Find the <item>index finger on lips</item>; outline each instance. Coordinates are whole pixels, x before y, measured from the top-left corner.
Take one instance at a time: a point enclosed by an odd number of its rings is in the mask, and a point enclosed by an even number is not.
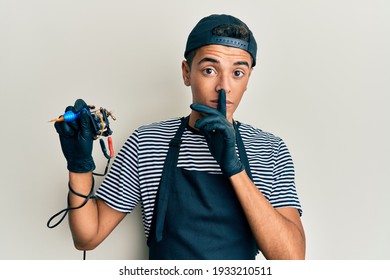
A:
[[[222,89],[220,90],[219,91],[218,108],[219,112],[226,118],[226,93],[224,89]]]

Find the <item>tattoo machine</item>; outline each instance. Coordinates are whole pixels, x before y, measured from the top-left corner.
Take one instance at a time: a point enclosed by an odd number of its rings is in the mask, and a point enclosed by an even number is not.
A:
[[[110,136],[113,132],[110,128],[109,117],[111,117],[115,122],[116,118],[111,112],[106,109],[102,107],[96,110],[94,105],[89,105],[88,107],[84,107],[80,111],[76,113],[70,110],[66,112],[62,115],[55,119],[53,119],[49,122],[69,122],[76,121],[80,115],[81,111],[87,111],[90,117],[93,129],[94,136],[94,140],[100,138],[100,142],[101,149],[104,155],[108,160],[108,162],[104,174],[100,174],[94,173],[94,175],[103,176],[107,174],[110,159],[114,156],[114,152],[112,140]],[[108,154],[105,144],[101,136],[108,137],[108,144],[110,153]]]

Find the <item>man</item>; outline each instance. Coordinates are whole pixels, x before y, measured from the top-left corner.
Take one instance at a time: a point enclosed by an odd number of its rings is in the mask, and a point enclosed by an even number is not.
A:
[[[82,208],[69,212],[70,225],[75,246],[81,250],[91,250],[100,244],[123,218],[141,202],[145,231],[148,241],[150,259],[254,259],[259,249],[267,259],[305,259],[305,237],[300,218],[301,208],[295,189],[293,164],[286,146],[280,138],[235,120],[233,116],[246,89],[253,68],[256,64],[257,45],[252,33],[246,25],[237,18],[227,15],[212,15],[202,19],[194,28],[188,37],[182,69],[184,85],[191,87],[193,100],[191,113],[186,118],[176,118],[140,127],[128,139],[118,154],[110,172],[96,193],[97,199],[88,201]],[[64,154],[68,161],[70,194],[69,198],[70,206],[75,207],[83,204],[93,185],[92,171],[95,167],[92,157],[92,135],[87,111],[81,109],[87,106],[83,100],[77,100],[74,107],[67,108],[81,114],[77,123],[56,123]]]

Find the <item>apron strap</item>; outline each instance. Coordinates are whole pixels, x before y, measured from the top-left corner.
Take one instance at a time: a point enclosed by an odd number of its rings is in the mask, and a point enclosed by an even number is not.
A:
[[[253,181],[253,179],[250,168],[249,163],[244,145],[242,140],[241,135],[239,131],[240,122],[233,121],[234,129],[235,127],[236,137],[236,142],[238,147],[240,158],[240,160],[243,164],[245,168],[247,174],[249,178]]]
[[[155,205],[156,209],[154,212],[156,216],[155,218],[156,224],[156,228],[155,230],[156,234],[155,238],[157,242],[161,241],[163,237],[163,232],[165,220],[165,216],[168,204],[169,196],[169,187],[168,180],[171,174],[168,170],[173,170],[176,166],[177,161],[180,149],[181,141],[181,137],[183,133],[188,122],[189,117],[181,118],[181,123],[175,135],[171,140],[169,146],[169,150],[168,154],[164,164],[162,176],[160,186],[165,186],[159,189],[157,197],[156,196],[157,205]]]

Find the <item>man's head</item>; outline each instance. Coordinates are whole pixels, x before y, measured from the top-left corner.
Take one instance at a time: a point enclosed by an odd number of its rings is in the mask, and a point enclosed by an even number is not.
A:
[[[188,62],[189,66],[191,66],[192,60],[196,52],[196,50],[203,46],[210,45],[222,45],[242,49],[248,52],[252,58],[252,67],[256,65],[256,61],[257,45],[254,37],[247,25],[237,18],[230,15],[223,14],[219,15],[214,14],[201,19],[193,29],[188,37],[184,56]]]
[[[238,106],[243,95],[247,88],[248,83],[253,67],[256,63],[256,53],[257,49],[256,42],[251,32],[246,25],[239,20],[231,16],[225,15],[212,15],[202,19],[191,32],[188,38],[185,54],[186,59],[182,63],[182,71],[184,84],[191,87],[193,103],[202,104],[210,107],[217,108],[219,104],[219,92],[223,89],[226,94],[226,116],[229,121],[232,121],[233,115]],[[200,113],[193,110],[190,119],[190,126],[196,119],[200,118]]]

